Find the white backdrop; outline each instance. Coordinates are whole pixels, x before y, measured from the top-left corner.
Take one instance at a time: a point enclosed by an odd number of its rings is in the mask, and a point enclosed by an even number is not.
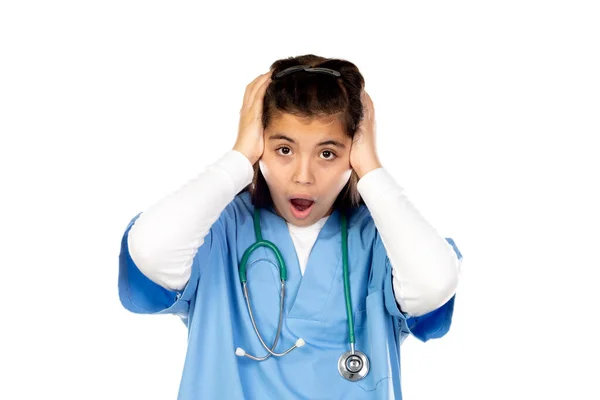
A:
[[[443,235],[454,238],[465,258],[452,328],[445,338],[422,343],[411,337],[403,345],[403,391],[405,399],[598,399],[598,359],[597,282],[600,214],[598,189],[600,116],[599,8],[596,1],[404,2],[393,5],[327,1],[222,3],[137,1],[5,1],[0,4],[0,247],[2,323],[0,346],[0,399],[175,399],[186,350],[186,328],[176,316],[138,316],[123,309],[116,294],[120,239],[130,218],[191,179],[233,146],[245,86],[276,59],[308,53],[349,59],[360,67],[375,105],[380,157],[418,209]]]

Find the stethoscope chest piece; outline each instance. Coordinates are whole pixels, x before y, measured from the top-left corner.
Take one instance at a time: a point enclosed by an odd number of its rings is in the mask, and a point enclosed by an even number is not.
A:
[[[352,351],[348,351],[341,355],[338,361],[338,370],[342,377],[353,382],[357,381],[363,378],[368,374],[369,368],[369,361],[365,354],[359,351],[355,350],[354,353]]]

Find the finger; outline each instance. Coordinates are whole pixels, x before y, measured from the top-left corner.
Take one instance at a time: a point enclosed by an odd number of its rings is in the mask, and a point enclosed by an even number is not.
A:
[[[265,76],[270,75],[271,70],[269,72],[262,74],[258,76],[251,82],[247,85],[245,91],[244,95],[242,108],[248,107],[250,106],[249,102],[252,97],[252,93],[254,89],[257,85]]]
[[[244,102],[247,107],[251,106],[251,102],[257,87],[261,85],[263,80],[269,75],[269,72],[260,75],[256,78],[249,84],[248,84],[246,88]]]
[[[370,96],[367,92],[363,90],[362,95],[363,100],[363,104],[365,111],[365,113],[370,117],[368,118],[373,118],[374,116],[374,105],[372,100]]]
[[[363,89],[360,94],[361,102],[363,110],[363,119],[365,120],[369,119],[369,111],[367,95],[366,91]]]
[[[259,87],[254,95],[255,96],[252,100],[252,104],[251,107],[258,117],[262,114],[263,102],[264,97],[266,90],[271,82],[271,81],[272,80],[268,79]]]
[[[256,93],[250,109],[250,113],[258,120],[262,119],[263,109],[263,103],[266,89],[269,85],[270,81],[266,81],[266,82],[262,84],[260,88]]]
[[[249,106],[251,107],[253,103],[257,100],[257,93],[262,90],[266,82],[267,86],[270,83],[271,79],[271,71],[268,72],[260,76],[260,78],[253,87],[248,99],[250,102]],[[266,90],[266,85],[265,88]]]
[[[367,110],[369,105],[369,97],[366,91],[363,89],[361,92],[361,101],[364,109]]]
[[[366,105],[371,105],[373,103],[371,98],[369,94],[364,90],[362,91],[362,95],[363,101],[364,101]]]

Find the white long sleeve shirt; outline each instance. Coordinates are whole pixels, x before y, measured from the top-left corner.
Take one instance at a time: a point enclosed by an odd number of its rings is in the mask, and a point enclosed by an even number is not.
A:
[[[141,214],[132,227],[127,238],[131,256],[137,267],[152,281],[170,290],[182,290],[190,278],[193,259],[211,227],[225,208],[240,191],[252,181],[253,169],[249,160],[241,152],[230,150],[216,162],[208,166],[194,179]],[[443,305],[455,292],[458,282],[460,263],[451,245],[427,222],[407,199],[403,190],[383,167],[366,173],[359,181],[357,188],[370,211],[388,255],[392,269],[394,295],[401,310],[411,316],[422,315]],[[308,257],[320,231],[327,220],[327,215],[311,226],[300,227],[287,223],[303,275]]]

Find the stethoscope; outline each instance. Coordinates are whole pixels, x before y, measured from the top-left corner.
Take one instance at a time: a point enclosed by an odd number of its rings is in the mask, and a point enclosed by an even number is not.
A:
[[[268,353],[264,357],[259,357],[249,354],[239,346],[234,353],[238,356],[244,356],[257,361],[263,361],[272,356],[281,357],[295,349],[303,346],[305,342],[302,338],[298,338],[294,345],[283,353],[274,353],[281,331],[283,314],[285,290],[285,282],[287,278],[287,271],[283,257],[277,247],[271,241],[263,240],[260,228],[259,208],[255,208],[253,214],[254,228],[257,241],[246,250],[242,257],[239,268],[240,279],[243,285],[243,291],[252,325],[262,345]],[[277,260],[281,282],[280,306],[279,321],[276,335],[271,348],[266,345],[257,328],[250,304],[249,295],[247,286],[246,265],[251,253],[259,247],[267,247],[273,251]],[[369,368],[369,360],[365,354],[355,349],[355,339],[349,279],[347,241],[348,236],[346,216],[341,212],[342,248],[343,272],[345,298],[350,350],[342,354],[338,360],[338,370],[342,377],[352,382],[360,380],[368,374]]]

